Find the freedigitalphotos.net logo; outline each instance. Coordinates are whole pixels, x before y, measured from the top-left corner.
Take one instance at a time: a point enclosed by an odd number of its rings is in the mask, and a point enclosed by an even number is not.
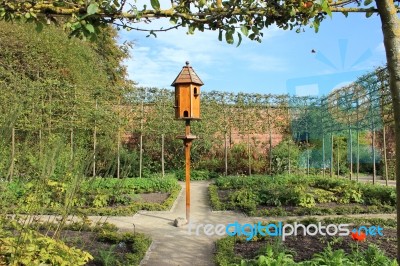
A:
[[[361,53],[356,58],[348,60],[348,39],[338,39],[338,49],[339,51],[338,56],[340,59],[340,63],[335,63],[332,59],[325,55],[323,51],[314,51],[316,60],[331,68],[331,73],[326,74],[288,79],[286,82],[287,93],[294,96],[312,96],[319,97],[328,95],[329,93],[345,84],[348,84],[352,82],[358,77],[364,74],[366,70],[361,67],[367,60],[371,58],[373,53],[370,48]]]
[[[317,235],[324,236],[348,236],[360,238],[364,238],[367,236],[383,236],[383,229],[380,225],[365,226],[349,229],[351,228],[350,224],[332,224],[324,225],[320,222],[316,224],[310,224],[306,225],[296,222],[292,224],[285,224],[282,222],[265,224],[261,222],[253,224],[248,223],[242,224],[237,221],[226,225],[224,224],[198,224],[190,222],[188,225],[188,231],[189,235],[193,234],[198,236],[202,234],[210,237],[215,235],[220,236],[228,235],[229,236],[244,236],[248,241],[257,236],[264,236],[279,237],[284,241],[289,236],[295,236],[299,235],[308,236],[313,236]]]

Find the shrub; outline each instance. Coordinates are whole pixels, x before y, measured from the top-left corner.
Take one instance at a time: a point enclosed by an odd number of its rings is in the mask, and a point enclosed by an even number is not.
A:
[[[217,265],[222,266],[226,266],[231,265],[237,262],[240,262],[240,259],[237,258],[234,252],[235,238],[233,237],[227,237],[216,241],[216,251],[214,259]]]
[[[258,204],[258,198],[257,194],[256,194],[249,189],[245,188],[236,191],[229,195],[229,201],[233,206],[237,207],[246,212],[250,212],[255,211],[256,208]]]
[[[293,169],[295,169],[298,165],[300,150],[298,146],[290,139],[290,140],[287,139],[282,141],[272,149],[272,172],[275,174],[280,174],[288,171],[289,164],[289,160],[290,160],[290,164]],[[289,156],[289,147],[290,149],[290,159]]]
[[[50,238],[30,229],[24,229],[18,226],[16,226],[17,233],[11,233],[10,231],[6,231],[0,226],[0,264],[3,262],[8,265],[84,265],[89,261],[93,259],[92,255],[79,249],[65,245],[62,241]]]
[[[208,180],[217,176],[219,176],[216,174],[211,172],[211,173],[207,170],[191,170],[190,173],[190,179],[194,181],[204,180]],[[180,181],[185,181],[185,171],[183,170],[179,170],[175,172],[175,177]]]
[[[224,204],[220,201],[218,194],[218,188],[214,185],[210,185],[208,189],[209,190],[210,200],[210,204],[212,209],[215,210],[224,210],[225,208]]]

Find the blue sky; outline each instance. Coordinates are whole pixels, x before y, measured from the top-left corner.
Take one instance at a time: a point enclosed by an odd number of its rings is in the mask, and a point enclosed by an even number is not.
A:
[[[273,27],[264,30],[263,42],[259,43],[245,39],[239,47],[218,41],[218,32],[197,32],[193,35],[186,35],[186,29],[174,30],[157,34],[157,38],[152,37],[146,38],[147,33],[135,31],[120,31],[120,41],[128,40],[135,43],[131,53],[132,58],[126,61],[130,79],[137,81],[139,86],[147,86],[163,88],[170,88],[171,83],[180,71],[187,59],[205,84],[202,88],[207,91],[216,90],[233,92],[266,93],[308,95],[325,94],[335,88],[353,81],[358,76],[386,63],[380,19],[375,15],[366,19],[364,14],[349,14],[348,19],[341,14],[334,14],[332,19],[329,18],[322,22],[319,32],[315,34],[314,29],[306,28],[306,32],[301,33],[281,30]],[[167,20],[157,20],[144,27],[157,27],[170,25]],[[312,53],[313,48],[317,53]]]

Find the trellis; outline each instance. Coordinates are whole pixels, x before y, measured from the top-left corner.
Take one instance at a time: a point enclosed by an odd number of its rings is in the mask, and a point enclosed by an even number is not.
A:
[[[371,139],[373,174],[373,183],[376,179],[376,132],[382,129],[383,146],[382,144],[385,170],[385,178],[387,183],[388,177],[387,155],[386,142],[386,127],[392,125],[394,121],[389,88],[387,83],[388,77],[387,69],[380,69],[361,77],[351,84],[340,89],[336,90],[325,96],[317,99],[309,97],[291,97],[291,104],[292,113],[291,120],[296,122],[292,130],[299,132],[306,132],[308,144],[308,133],[312,132],[320,138],[322,143],[322,162],[320,167],[324,176],[326,173],[326,166],[328,161],[330,175],[333,175],[334,164],[333,152],[334,142],[336,137],[347,132],[348,136],[348,157],[350,172],[350,179],[353,175],[353,133],[355,130],[357,136],[355,141],[357,145],[356,166],[357,180],[359,175],[359,137],[360,131],[370,131]],[[309,120],[300,121],[298,117],[299,112],[309,112],[312,110],[316,111],[319,116],[320,124],[307,124]],[[339,146],[337,143],[337,154],[336,165],[339,175]],[[309,171],[309,163],[307,163],[307,174]],[[302,119],[308,116],[303,114]],[[331,151],[327,157],[327,152]],[[329,144],[330,148],[326,149]]]
[[[384,165],[385,180],[388,180],[388,163],[393,157],[393,153],[388,157],[387,140],[387,130],[393,126],[393,112],[388,83],[388,74],[386,68],[381,68],[361,77],[353,83],[322,97],[300,97],[292,95],[255,94],[247,93],[202,92],[202,114],[203,120],[192,125],[202,139],[194,145],[194,149],[207,150],[201,147],[208,140],[208,147],[221,147],[221,153],[216,153],[224,163],[224,173],[228,174],[228,162],[229,150],[232,145],[232,134],[236,132],[243,135],[243,143],[247,143],[248,174],[252,173],[253,160],[251,154],[257,147],[262,150],[266,167],[263,172],[272,174],[273,154],[273,135],[288,136],[299,143],[303,151],[300,166],[296,169],[291,164],[292,148],[289,140],[287,150],[287,173],[298,171],[308,174],[319,173],[326,175],[340,174],[339,143],[345,135],[347,139],[347,149],[346,153],[351,179],[354,173],[359,177],[360,167],[360,134],[367,134],[370,138],[373,168],[373,183],[376,179],[376,163],[378,156],[378,148],[382,150],[382,161]],[[97,116],[105,110],[114,110],[118,123],[116,135],[117,165],[117,172],[120,177],[120,160],[119,156],[122,130],[126,133],[136,132],[140,134],[139,155],[139,176],[142,176],[143,146],[143,137],[160,133],[162,173],[164,170],[164,163],[168,163],[164,157],[164,137],[172,141],[177,134],[173,123],[173,94],[171,90],[152,88],[137,88],[121,100],[115,101],[115,107],[107,106],[103,103],[96,105],[94,98],[84,108],[88,109],[88,116],[93,116],[93,175],[97,174],[95,169]],[[73,115],[59,121],[57,131],[67,132],[71,131],[71,152],[73,145],[73,132],[71,128],[78,127],[74,123],[71,127],[71,119],[76,119]],[[9,133],[11,159],[15,156],[15,129]],[[35,131],[30,129],[21,121],[14,125],[16,130]],[[54,107],[60,109],[59,113],[63,114],[62,104]],[[380,147],[376,144],[380,135],[382,143]],[[334,144],[338,147],[334,158]],[[58,114],[58,109],[53,111],[54,115]],[[264,139],[255,138],[262,135]],[[254,139],[254,144],[249,140]],[[334,172],[335,167],[338,171]]]
[[[371,139],[373,174],[373,183],[376,179],[377,143],[377,132],[383,131],[382,136],[383,140],[382,149],[386,181],[388,177],[387,155],[386,142],[386,128],[393,124],[393,114],[390,94],[387,81],[387,69],[379,68],[373,72],[361,77],[353,83],[332,92],[322,97],[301,97],[290,95],[267,95],[244,93],[202,92],[203,107],[202,116],[206,118],[199,122],[204,125],[211,124],[215,132],[211,130],[207,131],[215,135],[213,141],[222,141],[224,148],[223,155],[226,175],[228,171],[227,159],[230,140],[229,136],[235,130],[244,136],[243,141],[247,143],[248,161],[248,173],[251,174],[252,168],[250,137],[254,134],[267,134],[267,140],[264,144],[268,166],[265,172],[271,173],[273,143],[271,138],[274,133],[291,136],[304,149],[301,157],[300,170],[306,173],[317,172],[331,176],[340,174],[340,155],[339,144],[345,136],[347,140],[347,149],[346,153],[351,179],[354,173],[359,177],[360,163],[360,133],[368,132]],[[290,164],[291,150],[289,141],[288,148],[288,163],[287,172],[291,174],[294,170]],[[153,89],[148,89],[149,98],[153,104],[158,101]],[[315,142],[320,142],[320,147],[316,147]],[[218,133],[221,137],[215,137]],[[204,139],[211,136],[203,136]]]

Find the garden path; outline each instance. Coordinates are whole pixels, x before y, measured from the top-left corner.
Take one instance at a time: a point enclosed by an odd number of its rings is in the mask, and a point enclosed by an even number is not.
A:
[[[216,235],[212,236],[205,235],[203,227],[199,227],[199,233],[197,236],[195,228],[201,224],[222,224],[226,225],[237,221],[240,223],[256,223],[259,221],[284,221],[288,219],[301,219],[305,217],[248,217],[240,213],[226,211],[222,212],[216,212],[212,211],[209,205],[208,190],[209,181],[195,181],[191,183],[191,232],[189,224],[179,227],[172,226],[174,219],[181,217],[185,217],[185,183],[179,182],[183,188],[174,205],[170,211],[140,211],[132,217],[108,217],[107,221],[116,225],[122,231],[130,231],[134,230],[150,235],[153,241],[151,247],[140,265],[147,266],[205,266],[214,265],[213,260],[213,253],[215,249],[215,240],[220,237]],[[364,215],[346,215],[349,217],[368,217],[395,218],[394,214],[382,215],[384,214]],[[91,216],[90,219],[94,221],[105,217]],[[329,216],[317,216],[316,218],[322,219]]]

